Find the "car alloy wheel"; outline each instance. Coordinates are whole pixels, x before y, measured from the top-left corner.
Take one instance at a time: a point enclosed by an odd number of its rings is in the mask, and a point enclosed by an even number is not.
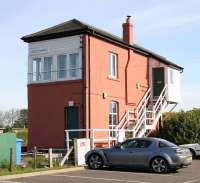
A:
[[[103,161],[100,155],[96,154],[92,154],[89,158],[88,163],[89,168],[94,169],[98,169],[102,168],[103,164]]]
[[[155,173],[164,173],[168,171],[168,164],[166,160],[160,157],[157,157],[153,159],[151,165],[151,167]]]

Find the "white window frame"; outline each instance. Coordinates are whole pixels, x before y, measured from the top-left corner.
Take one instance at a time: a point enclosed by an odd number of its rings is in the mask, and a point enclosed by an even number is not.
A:
[[[42,60],[43,60],[42,66],[43,65],[42,75],[43,77],[42,76],[43,81],[51,81],[52,80],[53,72],[53,63],[54,57],[52,56],[44,56]],[[50,71],[47,72],[47,73],[46,72],[45,70],[44,72],[45,66],[44,68],[45,62],[45,58],[51,58],[51,66]],[[49,72],[50,72],[50,76],[51,77],[46,79],[45,77],[45,72],[46,73],[47,75],[48,73]]]
[[[69,57],[68,63],[69,77],[70,78],[77,78],[79,74],[78,72],[80,68],[80,66],[79,61],[80,63],[79,58],[79,53],[71,53],[67,56]],[[71,67],[70,63],[71,59],[70,61],[70,55],[72,55],[75,54],[77,55],[76,66],[75,67]],[[75,76],[71,76],[71,73],[69,73],[73,70],[75,70]]]
[[[56,59],[57,65],[56,63],[57,67],[56,71],[57,69],[57,80],[66,80],[68,77],[68,71],[67,69],[68,65],[67,67],[68,63],[68,54],[66,53],[61,53],[56,55]],[[59,62],[58,57],[61,55],[65,55],[66,57],[66,63],[65,70],[66,74],[65,77],[61,78],[59,76],[59,71],[60,73],[59,66]]]
[[[118,55],[112,52],[109,52],[109,73],[108,77],[111,78],[116,79],[118,76]],[[113,66],[114,64],[114,68]]]
[[[40,57],[33,57],[31,61],[32,61],[32,72],[29,74],[32,74],[31,78],[32,76],[32,81],[34,82],[38,82],[42,80],[42,68],[43,70],[42,66],[43,68],[42,63],[42,58]],[[41,64],[39,69],[38,71],[37,64],[39,61]],[[36,69],[34,72],[34,61],[36,64]],[[39,60],[40,58],[40,62]]]
[[[42,83],[49,82],[62,81],[75,80],[82,79],[82,64],[81,55],[79,51],[71,51],[67,52],[61,52],[53,54],[44,54],[31,56],[29,57],[30,63],[29,71],[28,76],[28,83]],[[59,71],[58,56],[61,55],[66,55],[66,76],[62,78],[59,78]],[[44,78],[44,58],[46,57],[50,57],[52,58],[51,71],[51,78],[47,79]],[[39,79],[36,79],[36,73],[34,73],[33,68],[33,61],[36,59],[41,59],[41,66],[40,71],[38,75],[40,75]],[[70,63],[69,58],[70,60],[70,54],[77,54],[76,63],[75,67],[71,68],[70,67]],[[75,73],[75,77],[71,77],[70,73],[70,69],[75,69],[76,75]]]
[[[111,131],[110,136],[112,137],[116,137],[116,133],[113,131],[117,125],[118,124],[119,112],[119,103],[117,101],[111,100],[109,104],[109,124],[109,128]],[[113,106],[114,104],[116,108],[116,112],[114,112],[110,111],[112,108],[113,110]],[[116,118],[116,122],[114,124],[114,118],[115,120]],[[110,121],[111,118],[111,123]],[[114,117],[115,115],[115,118]]]
[[[52,81],[53,75],[53,68],[54,56],[52,55],[40,55],[32,57],[31,58],[31,62],[32,66],[31,73],[28,74],[32,74],[31,81],[31,82],[35,83],[36,82],[43,82]],[[44,58],[47,58],[45,57],[50,57],[52,58],[51,71],[51,78],[49,79],[44,79]],[[41,75],[39,80],[35,79],[37,80],[32,79],[34,78],[33,74],[34,75],[33,67],[33,63],[35,59],[39,59],[41,60],[41,64],[40,73],[39,71],[40,75]]]
[[[174,85],[173,84],[175,83],[174,79],[175,79],[174,75],[174,71],[175,70],[171,69],[169,71],[169,76],[170,84]]]

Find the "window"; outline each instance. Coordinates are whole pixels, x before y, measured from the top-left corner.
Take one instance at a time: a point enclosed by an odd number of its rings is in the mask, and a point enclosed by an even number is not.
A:
[[[79,70],[78,65],[78,54],[76,53],[74,54],[70,54],[69,57],[69,76],[73,78],[73,77],[77,77],[78,73],[77,75],[78,71],[78,68]]]
[[[117,61],[117,55],[113,53],[109,53],[109,77],[112,78],[117,78],[117,74],[118,70],[117,65],[118,64]]]
[[[67,74],[66,70],[67,64],[67,56],[65,55],[60,55],[57,57],[58,63],[58,78],[61,79],[66,78]]]
[[[110,137],[111,135],[111,137],[115,137],[116,135],[117,134],[113,131],[118,123],[118,103],[114,101],[111,101],[109,107],[109,129],[111,129]]]
[[[61,80],[81,79],[81,64],[79,54],[79,53],[74,52],[76,53],[67,53],[56,55],[46,56],[46,55],[39,57],[31,58],[31,64],[29,70],[31,71],[28,76],[28,82],[43,82]]]
[[[129,140],[123,143],[122,144],[122,148],[126,149],[127,148],[147,148],[151,145],[151,141],[147,140]]]
[[[52,69],[52,57],[44,57],[44,80],[51,80],[51,76],[52,74],[51,75]]]
[[[174,84],[174,72],[171,68],[169,72],[170,72],[170,83],[173,84]]]
[[[34,58],[32,62],[33,66],[33,73],[32,78],[33,76],[33,81],[38,81],[42,79],[42,63],[41,58]]]

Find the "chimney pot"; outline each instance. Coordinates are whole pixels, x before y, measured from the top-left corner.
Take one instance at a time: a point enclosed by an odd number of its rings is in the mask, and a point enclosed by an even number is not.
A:
[[[125,24],[124,22],[122,26],[123,28],[123,41],[125,41],[127,43],[132,45],[133,43],[133,25],[131,20],[131,16],[129,14],[126,19],[126,20]]]

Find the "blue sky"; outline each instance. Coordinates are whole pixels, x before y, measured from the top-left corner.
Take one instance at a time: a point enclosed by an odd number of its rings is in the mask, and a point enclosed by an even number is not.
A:
[[[133,16],[135,32],[135,39],[137,43],[170,59],[174,62],[184,67],[184,72],[182,75],[182,99],[177,109],[190,109],[194,107],[200,107],[200,0],[169,0],[165,1],[155,0],[125,0],[121,1],[111,0],[72,0],[74,1],[60,0],[55,1],[39,0],[30,1],[24,0],[7,0],[1,2],[0,9],[0,36],[1,40],[0,49],[0,76],[1,80],[0,91],[0,110],[6,110],[12,108],[18,108],[27,107],[27,95],[26,91],[27,79],[27,44],[22,42],[19,38],[25,35],[46,28],[73,18],[76,18],[120,36],[122,31],[121,25],[125,18],[129,14]]]

